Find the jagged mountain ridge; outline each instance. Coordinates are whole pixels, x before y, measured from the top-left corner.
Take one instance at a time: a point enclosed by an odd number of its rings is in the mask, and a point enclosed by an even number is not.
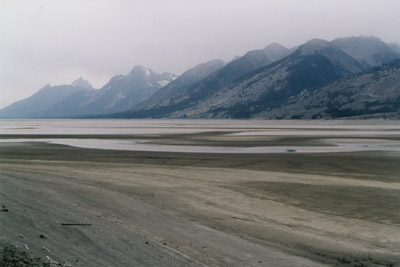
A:
[[[363,36],[357,37],[353,36],[351,37],[337,38],[331,42],[338,47],[343,51],[358,60],[362,63],[370,67],[379,66],[385,63],[391,62],[396,59],[400,59],[400,52],[395,44],[391,45],[387,44],[380,39],[376,37],[372,36]]]
[[[370,68],[400,57],[400,46],[396,44],[386,44],[377,37],[354,37],[338,38],[330,42],[318,39],[311,40],[304,44],[290,50],[276,43],[271,44],[263,49],[250,51],[241,57],[237,57],[227,64],[220,60],[213,60],[199,65],[185,72],[178,77],[168,73],[159,74],[141,66],[136,66],[126,75],[115,75],[102,89],[94,90],[87,81],[79,79],[71,84],[56,87],[69,87],[81,89],[57,96],[52,99],[51,93],[43,94],[52,86],[47,86],[31,97],[0,110],[0,117],[24,117],[28,118],[51,117],[89,117],[93,115],[99,117],[160,118],[251,118],[255,117],[266,118],[309,118],[309,115],[295,114],[285,115],[283,109],[300,94],[345,78],[357,75]],[[320,113],[332,118],[337,115]],[[33,103],[36,98],[35,105],[28,106],[29,100]],[[312,117],[322,117],[318,114]]]
[[[164,117],[168,116],[168,112],[173,110],[186,108],[192,105],[192,101],[199,101],[206,98],[215,92],[228,87],[235,83],[235,80],[263,66],[265,66],[279,59],[288,55],[290,50],[276,43],[272,43],[263,49],[250,51],[243,56],[236,59],[207,76],[190,86],[183,87],[178,90],[170,90],[171,94],[166,96],[168,101],[161,100],[157,103],[152,105],[140,105],[131,112],[131,116],[146,117]],[[164,90],[169,88],[163,88],[159,91]]]
[[[15,118],[32,118],[46,116],[46,110],[50,108],[57,103],[62,100],[70,96],[80,92],[84,93],[90,92],[94,90],[89,82],[81,78],[80,78],[68,85],[52,86],[48,84],[39,90],[38,92],[27,98],[14,103],[0,110],[0,117]]]
[[[301,46],[293,53],[279,60],[234,79],[223,87],[215,86],[213,91],[204,92],[195,88],[185,95],[181,95],[181,101],[165,107],[159,107],[151,109],[139,110],[129,116],[160,117],[183,118],[250,118],[253,114],[278,105],[287,98],[306,88],[335,80],[363,71],[364,67],[356,60],[342,51],[332,44],[323,40],[314,39]],[[215,73],[203,80],[203,84],[213,79]],[[216,72],[224,71],[225,67]]]
[[[97,114],[105,114],[125,111],[146,100],[151,96],[159,89],[165,85],[176,79],[176,75],[168,73],[158,74],[153,71],[142,66],[136,66],[126,75],[119,75],[115,76],[104,86],[100,89],[93,92],[80,92],[79,94],[70,96],[48,110],[48,113],[54,116],[79,116]]]
[[[126,75],[119,75],[115,76],[104,86],[100,90],[93,89],[89,82],[80,78],[69,85],[64,85],[52,87],[48,85],[43,88],[37,93],[28,98],[0,110],[0,117],[29,118],[56,118],[82,116],[94,114],[104,114],[116,112],[120,112],[128,110],[137,104],[147,99],[151,96],[159,89],[175,79],[176,75],[166,72],[159,75],[153,71],[142,66],[136,66]]]
[[[135,107],[136,110],[144,108],[149,108],[157,106],[164,106],[169,104],[174,101],[173,96],[178,94],[186,88],[191,87],[209,75],[222,68],[225,64],[221,59],[215,59],[208,62],[200,64],[192,68],[185,72],[180,76],[176,79],[158,91],[151,97],[147,100],[143,102]]]

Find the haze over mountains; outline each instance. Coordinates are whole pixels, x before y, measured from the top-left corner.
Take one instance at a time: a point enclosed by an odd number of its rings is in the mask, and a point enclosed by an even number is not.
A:
[[[93,89],[90,83],[81,78],[69,85],[53,86],[47,85],[29,98],[20,101],[0,110],[0,117],[19,118],[105,117],[128,118],[255,118],[278,119],[303,119],[357,117],[357,118],[382,117],[398,118],[400,113],[400,60],[400,47],[395,44],[387,44],[375,37],[346,37],[329,41],[313,39],[294,49],[288,49],[276,43],[272,43],[263,49],[251,51],[227,64],[218,59],[203,63],[185,72],[178,77],[169,73],[158,74],[142,66],[135,66],[129,74],[116,76],[100,89]]]
[[[89,82],[80,78],[69,85],[51,86],[49,83],[42,88],[36,93],[30,97],[26,99],[16,102],[0,110],[0,116],[5,117],[25,118],[46,116],[47,113],[46,110],[57,104],[67,98],[77,93],[84,92],[91,92],[94,90]]]
[[[80,78],[69,85],[53,86],[47,85],[29,98],[22,100],[0,110],[0,117],[29,118],[54,118],[80,116],[94,114],[105,114],[125,111],[153,95],[156,91],[176,78],[174,74],[168,73],[158,74],[153,71],[142,66],[136,66],[126,75],[119,75],[115,76],[104,86],[98,90],[93,89],[89,82]]]

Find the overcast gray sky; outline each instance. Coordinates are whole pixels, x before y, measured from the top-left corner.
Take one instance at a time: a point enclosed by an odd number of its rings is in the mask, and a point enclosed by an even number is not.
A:
[[[229,61],[236,55],[242,55],[249,50],[260,49],[275,41],[289,48],[313,38],[331,40],[335,38],[356,35],[375,35],[387,42],[400,42],[400,32],[398,28],[400,24],[400,1],[396,0],[166,0],[64,0],[0,0],[0,108],[13,102],[29,96],[48,83],[52,85],[69,84],[80,76],[90,81],[95,88],[100,88],[114,75],[128,73],[134,65],[143,65],[157,72],[169,71],[178,74],[200,63],[216,58]]]

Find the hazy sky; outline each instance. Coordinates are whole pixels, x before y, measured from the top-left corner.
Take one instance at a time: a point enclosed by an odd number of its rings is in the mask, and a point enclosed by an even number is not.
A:
[[[400,24],[400,1],[396,0],[186,0],[55,0],[0,0],[0,108],[13,102],[29,96],[48,83],[54,85],[69,84],[80,76],[90,81],[95,88],[100,88],[114,75],[128,73],[134,65],[143,65],[157,72],[169,71],[178,74],[200,63],[216,58],[229,61],[236,55],[242,55],[249,50],[260,49],[275,41],[289,48],[313,38],[320,38],[330,40],[340,37],[356,35],[375,35],[387,42],[400,42],[400,32],[398,28]]]

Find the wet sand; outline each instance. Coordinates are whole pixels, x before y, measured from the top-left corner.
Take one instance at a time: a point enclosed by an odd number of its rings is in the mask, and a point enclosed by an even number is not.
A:
[[[46,255],[57,261],[64,261],[75,266],[319,266],[323,265],[358,266],[400,266],[400,153],[383,151],[335,153],[232,154],[181,153],[101,150],[97,149],[85,149],[45,143],[0,143],[0,204],[5,204],[10,211],[0,213],[2,227],[1,238],[21,245],[26,244],[35,254]],[[213,133],[195,133],[183,135],[160,135],[148,137],[156,143],[193,144],[228,146],[275,145],[319,145],[322,137],[298,136],[285,137],[257,136],[229,136]],[[396,136],[373,136],[388,140],[397,140]],[[112,136],[124,140],[128,136]]]

